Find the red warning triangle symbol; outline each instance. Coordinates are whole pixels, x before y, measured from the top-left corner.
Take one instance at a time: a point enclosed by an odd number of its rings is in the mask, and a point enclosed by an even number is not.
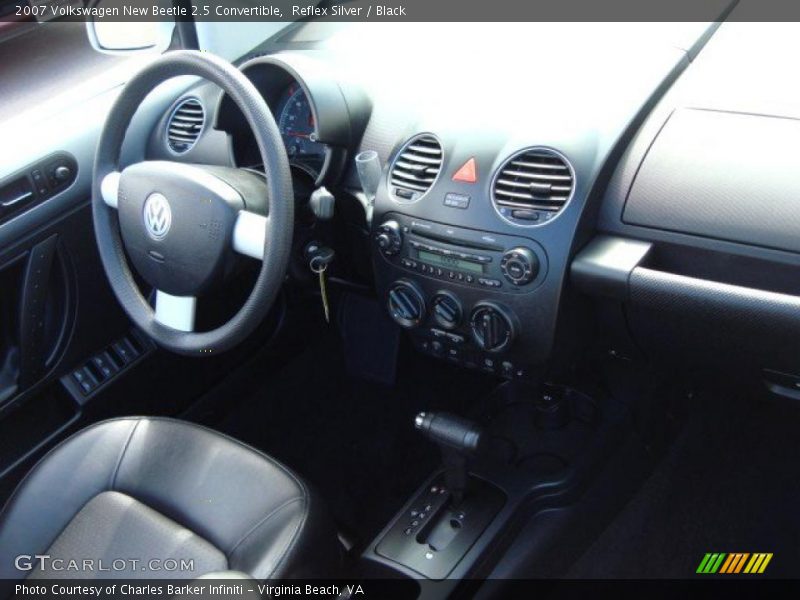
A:
[[[472,157],[463,164],[455,173],[452,178],[453,181],[468,183],[475,183],[477,180],[477,168],[475,159]]]

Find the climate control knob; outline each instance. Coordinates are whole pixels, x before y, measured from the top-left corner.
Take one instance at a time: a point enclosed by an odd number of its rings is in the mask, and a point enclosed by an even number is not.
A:
[[[403,242],[400,226],[396,221],[390,220],[381,224],[378,228],[375,235],[375,240],[379,248],[384,255],[389,256],[397,254],[400,250]]]
[[[470,318],[470,323],[473,337],[476,343],[480,348],[489,352],[498,352],[507,348],[511,343],[514,337],[514,329],[511,318],[504,309],[492,303],[484,302],[475,306]]]
[[[457,327],[463,318],[461,304],[457,298],[452,294],[447,292],[439,292],[433,299],[431,303],[433,316],[437,324],[444,329],[451,330]]]
[[[424,298],[419,290],[414,285],[409,282],[403,281],[396,281],[389,289],[387,305],[390,315],[394,321],[405,328],[413,328],[419,325],[425,315],[426,310]]]
[[[533,251],[528,248],[522,247],[516,247],[504,253],[500,265],[501,271],[505,278],[511,283],[516,286],[521,286],[526,284],[533,280],[537,276],[539,269],[539,262]]]

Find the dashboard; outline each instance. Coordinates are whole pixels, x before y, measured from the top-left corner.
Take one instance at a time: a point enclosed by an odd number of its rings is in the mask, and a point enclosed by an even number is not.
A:
[[[739,23],[735,16],[721,23],[648,24],[414,24],[413,36],[405,25],[301,23],[266,41],[236,64],[260,91],[282,129],[299,207],[289,279],[310,294],[315,288],[303,251],[310,240],[323,240],[337,251],[330,270],[331,286],[370,295],[417,349],[435,359],[512,378],[564,372],[588,351],[631,368],[720,366],[796,400],[800,386],[800,224],[797,219],[800,88],[782,73],[795,72],[800,55],[796,24]],[[57,230],[70,249],[64,284],[94,290],[97,264],[87,212],[97,140],[120,89],[98,80],[80,98],[36,108],[36,117],[3,122],[3,137],[15,143],[0,145],[0,258],[9,290],[24,274],[17,259]],[[122,164],[159,159],[213,165],[260,168],[249,131],[237,108],[211,85],[175,78],[144,100],[128,131]],[[361,152],[375,153],[380,178],[369,210],[353,159]],[[336,197],[336,215],[328,222],[309,217],[309,195],[323,185]],[[82,332],[95,330],[94,306],[113,306],[113,297],[77,303]],[[68,364],[101,343],[82,335]]]
[[[732,37],[717,33],[717,24],[695,24],[669,43],[623,26],[624,35],[608,35],[608,25],[583,29],[584,42],[597,37],[593,55],[565,55],[561,61],[537,63],[536,78],[521,77],[508,57],[529,49],[513,25],[492,48],[449,48],[444,41],[435,49],[448,59],[446,76],[416,68],[430,57],[431,45],[407,45],[399,56],[362,53],[362,44],[388,44],[380,27],[374,38],[353,37],[344,45],[335,28],[312,43],[268,45],[240,65],[273,110],[292,166],[307,193],[324,184],[344,198],[363,193],[353,159],[361,151],[376,153],[381,176],[369,211],[351,242],[371,265],[365,282],[419,351],[441,360],[508,378],[533,377],[552,366],[556,356],[594,309],[616,303],[625,318],[603,320],[613,329],[611,353],[629,356],[683,331],[652,311],[665,307],[678,321],[694,318],[680,310],[681,302],[720,302],[718,316],[726,311],[719,286],[741,286],[744,306],[751,291],[797,295],[780,274],[797,256],[795,221],[788,198],[768,220],[770,241],[747,197],[762,185],[754,166],[769,170],[774,161],[738,161],[741,137],[766,144],[792,145],[783,125],[719,113],[725,103],[703,90],[706,81],[733,69]],[[228,165],[258,167],[258,157],[247,128],[233,102],[201,87],[188,90],[208,107],[210,126],[186,155],[187,161],[211,154]],[[541,44],[555,43],[582,26],[549,26],[536,33]],[[787,369],[785,355],[772,346],[758,359],[780,370]],[[755,183],[728,186],[724,173],[732,163]],[[432,40],[442,29],[420,25],[419,38]],[[728,140],[714,158],[706,150],[723,138]],[[703,48],[708,44],[720,48],[728,63]],[[736,213],[724,211],[731,198],[740,198]],[[704,349],[713,337],[692,341],[692,348]],[[792,187],[779,182],[774,193],[786,195]],[[729,273],[723,267],[732,261],[742,266]],[[667,286],[673,296],[663,296],[659,285]],[[704,210],[693,210],[700,194]]]

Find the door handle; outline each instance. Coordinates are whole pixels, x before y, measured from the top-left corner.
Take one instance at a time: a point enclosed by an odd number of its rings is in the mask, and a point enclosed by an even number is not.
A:
[[[0,202],[0,207],[6,208],[13,206],[30,198],[34,196],[33,192],[29,191],[29,192],[23,194],[11,200]]]

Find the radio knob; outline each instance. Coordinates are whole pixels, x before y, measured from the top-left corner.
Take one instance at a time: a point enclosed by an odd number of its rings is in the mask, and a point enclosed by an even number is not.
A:
[[[405,328],[413,328],[419,325],[425,314],[425,302],[422,295],[415,286],[408,282],[402,281],[398,281],[393,284],[389,290],[387,306],[391,317],[400,325]]]
[[[399,224],[393,220],[389,220],[379,226],[375,236],[375,240],[379,248],[384,255],[389,256],[397,254],[400,250],[403,242]]]
[[[521,286],[526,284],[533,280],[537,276],[539,269],[539,262],[533,251],[525,247],[517,247],[507,251],[503,256],[500,265],[501,271],[505,278],[511,283],[516,286]]]
[[[478,304],[471,314],[470,323],[474,340],[480,348],[489,352],[498,352],[508,347],[513,340],[514,330],[511,319],[502,308],[491,303],[486,302]]]
[[[457,298],[451,294],[446,292],[441,292],[432,299],[432,310],[434,319],[438,325],[445,329],[451,330],[457,327],[461,321],[462,317],[462,310],[461,305]]]

